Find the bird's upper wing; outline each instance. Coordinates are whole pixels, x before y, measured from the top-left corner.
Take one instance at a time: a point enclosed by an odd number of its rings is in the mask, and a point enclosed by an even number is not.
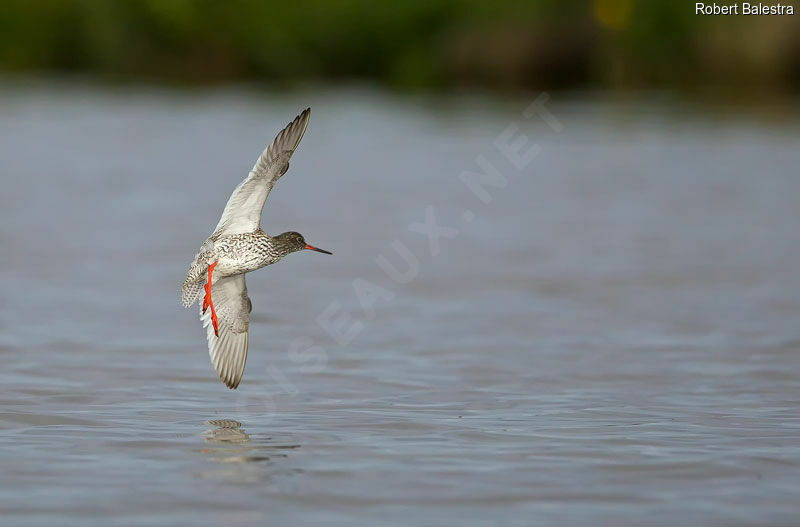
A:
[[[231,389],[237,388],[244,372],[248,348],[249,315],[252,305],[248,296],[244,273],[219,279],[213,283],[211,293],[212,300],[218,319],[219,337],[216,336],[211,319],[211,311],[209,307],[204,314],[201,307],[201,319],[206,330],[210,358],[221,380]]]
[[[236,234],[253,232],[259,227],[261,215],[266,198],[277,180],[288,170],[289,160],[302,138],[308,125],[311,109],[307,108],[282,130],[260,156],[247,177],[235,189],[229,199],[214,234]]]

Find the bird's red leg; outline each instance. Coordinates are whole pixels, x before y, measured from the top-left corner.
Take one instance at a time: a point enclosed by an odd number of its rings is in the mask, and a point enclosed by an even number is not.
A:
[[[214,330],[217,337],[219,336],[218,325],[218,320],[212,300],[211,294],[212,274],[213,270],[218,262],[218,261],[211,264],[208,268],[208,279],[204,288],[205,290],[205,296],[203,302],[203,312],[204,314],[209,306],[211,309],[211,317]]]
[[[218,264],[215,262],[208,267],[208,277],[207,282],[204,287],[205,293],[203,304],[203,312],[204,314],[211,303],[211,292],[212,274],[214,267]]]

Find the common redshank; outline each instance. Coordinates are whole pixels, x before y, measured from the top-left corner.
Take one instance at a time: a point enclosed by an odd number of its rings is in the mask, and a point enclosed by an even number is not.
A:
[[[212,235],[204,242],[190,267],[182,287],[182,303],[186,308],[198,301],[201,291],[205,292],[202,302],[200,317],[206,330],[210,358],[220,378],[230,389],[238,388],[243,375],[248,349],[249,314],[252,310],[252,304],[248,296],[245,278],[246,273],[277,262],[290,253],[306,249],[328,254],[332,253],[307,244],[302,235],[296,232],[286,232],[273,237],[265,233],[259,225],[265,200],[276,182],[289,169],[289,161],[302,138],[309,123],[310,108],[307,108],[282,130],[260,156],[247,177],[234,190]]]

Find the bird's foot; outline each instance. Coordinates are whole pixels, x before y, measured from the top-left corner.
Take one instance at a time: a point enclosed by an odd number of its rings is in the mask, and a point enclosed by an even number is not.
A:
[[[203,302],[203,314],[210,306],[211,310],[211,318],[216,337],[219,337],[218,320],[212,300],[211,294],[212,276],[213,269],[214,269],[218,262],[215,262],[208,267],[208,279],[206,285],[204,286],[205,294]]]

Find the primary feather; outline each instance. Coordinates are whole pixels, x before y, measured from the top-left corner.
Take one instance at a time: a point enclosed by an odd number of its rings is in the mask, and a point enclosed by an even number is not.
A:
[[[303,136],[308,125],[311,109],[307,108],[279,133],[258,159],[246,179],[236,187],[229,199],[218,224],[215,229],[215,234],[234,234],[254,232],[259,227],[264,203],[275,183],[288,169],[289,160]]]
[[[249,343],[249,314],[252,303],[248,297],[244,273],[219,279],[213,284],[211,294],[219,322],[219,336],[216,335],[211,323],[211,309],[201,312],[200,316],[206,331],[210,358],[220,379],[231,389],[238,387],[244,371]]]

